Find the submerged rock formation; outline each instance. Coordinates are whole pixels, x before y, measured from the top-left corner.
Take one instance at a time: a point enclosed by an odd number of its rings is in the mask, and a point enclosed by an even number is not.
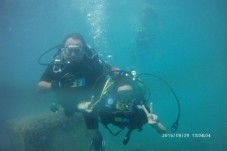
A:
[[[65,117],[63,113],[54,114],[54,113],[39,114],[41,115],[32,116],[17,120],[11,120],[8,124],[8,132],[11,142],[12,147],[17,151],[85,151],[89,150],[90,140],[87,130],[85,126],[83,118],[81,114],[76,114],[71,118]]]

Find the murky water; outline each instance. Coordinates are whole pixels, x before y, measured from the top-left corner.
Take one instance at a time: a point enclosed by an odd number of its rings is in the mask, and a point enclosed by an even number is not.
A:
[[[43,111],[48,111],[52,96],[44,96],[37,94],[37,83],[45,68],[37,63],[38,57],[46,50],[62,42],[65,36],[73,32],[80,32],[91,46],[108,62],[126,70],[135,69],[140,73],[152,73],[160,76],[169,82],[179,97],[181,105],[181,117],[177,134],[190,134],[189,138],[160,137],[147,125],[141,133],[133,133],[131,142],[126,147],[122,146],[120,137],[114,138],[104,129],[102,129],[109,148],[114,148],[120,150],[127,149],[133,151],[160,150],[167,151],[178,150],[182,151],[209,150],[223,150],[227,147],[224,143],[226,136],[226,100],[227,46],[226,40],[227,38],[226,1],[222,0],[213,1],[209,0],[160,1],[156,0],[136,0],[132,1],[126,0],[70,0],[66,1],[60,0],[22,0],[18,1],[8,0],[0,0],[0,66],[1,70],[0,77],[0,151],[12,150],[4,126],[8,120],[21,117]],[[177,107],[174,98],[167,87],[161,82],[154,78],[147,78],[146,81],[152,91],[152,99],[154,103],[154,111],[158,114],[161,121],[169,128],[177,115]],[[197,138],[195,134],[210,134],[212,138]],[[44,59],[51,61],[51,55]]]

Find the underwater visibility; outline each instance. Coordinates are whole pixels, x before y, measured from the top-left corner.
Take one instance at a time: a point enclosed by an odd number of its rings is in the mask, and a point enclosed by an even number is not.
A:
[[[164,0],[118,0],[65,0],[23,0],[19,1],[7,0],[0,0],[0,64],[1,68],[0,79],[0,151],[114,151],[214,151],[224,151],[227,147],[225,141],[227,137],[226,99],[227,55],[227,23],[226,0],[199,0],[172,1]]]

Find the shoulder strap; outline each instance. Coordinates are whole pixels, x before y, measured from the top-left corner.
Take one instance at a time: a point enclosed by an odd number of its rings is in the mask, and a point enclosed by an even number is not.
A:
[[[121,132],[125,129],[121,129],[119,130],[115,133],[114,134],[110,128],[109,128],[107,124],[102,123],[105,128],[109,131],[111,135],[116,136]]]

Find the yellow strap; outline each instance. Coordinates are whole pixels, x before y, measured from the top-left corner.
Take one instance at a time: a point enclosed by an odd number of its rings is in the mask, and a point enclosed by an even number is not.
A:
[[[110,81],[111,83],[111,78],[108,78],[108,79],[105,84],[99,99],[100,101],[103,96],[104,95],[105,95],[108,89],[111,85]]]
[[[108,79],[105,84],[102,91],[100,96],[98,100],[95,102],[94,102],[93,106],[94,106],[100,102],[102,98],[106,93],[108,89],[111,85],[111,78],[108,78]]]

